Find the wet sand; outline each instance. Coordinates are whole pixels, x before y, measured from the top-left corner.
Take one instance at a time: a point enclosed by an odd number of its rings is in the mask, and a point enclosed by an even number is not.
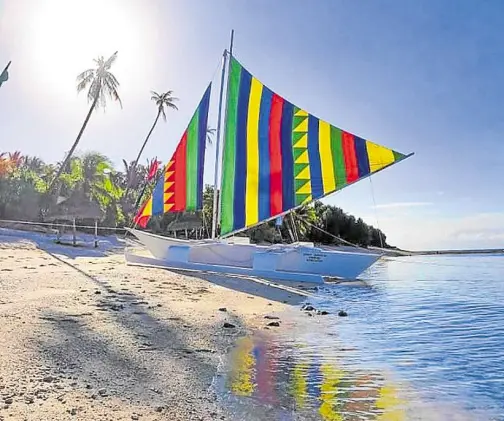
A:
[[[174,273],[165,270],[127,266],[121,253],[104,254],[98,257],[78,257],[78,248],[59,246],[46,251],[29,242],[4,241],[0,238],[0,420],[199,420],[228,419],[214,396],[210,386],[221,357],[236,338],[254,328],[264,328],[270,321],[263,316],[277,313],[301,302],[306,298],[301,294],[241,279],[207,275]],[[236,327],[223,327],[226,322]]]

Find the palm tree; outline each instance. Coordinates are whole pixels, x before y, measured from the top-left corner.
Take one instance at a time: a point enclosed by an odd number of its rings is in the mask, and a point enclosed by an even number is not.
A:
[[[107,59],[101,56],[94,60],[96,67],[88,69],[77,76],[77,91],[81,92],[89,86],[87,96],[91,106],[76,139],[67,155],[63,163],[58,170],[49,187],[49,192],[51,191],[55,183],[66,168],[79,142],[92,114],[96,107],[106,107],[107,97],[118,102],[122,108],[122,103],[118,93],[119,82],[114,75],[109,70],[116,60],[118,52],[116,51],[112,56]]]
[[[160,94],[154,91],[151,91],[151,98],[156,104],[158,111],[155,120],[148,133],[141,147],[137,157],[132,166],[131,174],[134,174],[140,158],[147,143],[152,133],[158,122],[160,115],[166,123],[167,118],[166,115],[166,108],[170,108],[178,111],[178,107],[174,104],[179,99],[173,96],[173,91],[169,90],[169,91]],[[124,194],[124,198],[126,198],[130,188],[133,180],[129,179],[126,190]]]
[[[212,145],[213,141],[213,136],[215,135],[216,129],[212,128],[211,129],[208,125],[207,127],[206,134],[206,140],[209,145]]]

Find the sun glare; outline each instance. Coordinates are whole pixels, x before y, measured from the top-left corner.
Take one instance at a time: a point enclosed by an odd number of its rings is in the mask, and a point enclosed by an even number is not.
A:
[[[33,64],[39,88],[49,94],[70,95],[75,96],[75,78],[81,71],[94,66],[93,59],[101,55],[108,57],[119,50],[118,60],[113,69],[121,84],[122,88],[135,79],[135,74],[138,70],[138,64],[144,62],[148,59],[151,42],[148,38],[150,22],[145,8],[140,1],[108,0],[88,0],[84,1],[66,0],[40,0],[33,3],[34,7],[30,11],[30,15],[25,43],[26,53]]]

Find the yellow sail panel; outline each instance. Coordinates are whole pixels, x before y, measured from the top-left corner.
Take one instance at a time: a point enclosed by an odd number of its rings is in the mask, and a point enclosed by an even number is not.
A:
[[[336,190],[336,180],[333,169],[334,168],[331,149],[331,126],[327,123],[321,120],[319,122],[319,150],[321,162],[321,167],[323,188],[325,195]]]
[[[249,226],[259,222],[259,211],[258,207],[259,191],[259,113],[263,86],[256,78],[252,78],[251,84],[248,110],[247,125],[247,136],[249,140],[246,145],[247,161],[246,186],[246,209],[250,210],[246,214],[245,226]]]
[[[372,173],[377,171],[395,162],[395,156],[393,150],[387,148],[369,141],[366,141],[366,147],[368,156],[370,171]]]

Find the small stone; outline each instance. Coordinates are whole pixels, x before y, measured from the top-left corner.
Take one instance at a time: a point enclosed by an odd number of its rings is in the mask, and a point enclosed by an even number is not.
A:
[[[225,328],[234,328],[237,327],[233,324],[226,322],[225,322],[223,326]]]
[[[85,388],[86,386],[86,389],[92,389],[92,386],[90,384],[86,384]]]
[[[163,406],[157,406],[155,410],[160,413],[161,412],[165,409],[164,408]]]
[[[263,319],[275,320],[279,320],[280,318],[276,316],[267,315],[263,317],[265,318]]]
[[[347,311],[341,310],[338,312],[338,316],[341,317],[347,317],[348,315],[348,313],[346,312]]]
[[[323,311],[318,311],[317,314],[320,315],[328,315],[329,313],[328,311],[322,310]]]
[[[267,326],[275,327],[279,327],[280,325],[281,324],[277,321],[275,321],[268,323]]]
[[[157,307],[160,308],[162,307],[162,304],[157,304]]]
[[[71,408],[73,409],[69,410],[69,413],[72,415],[76,415],[77,413],[77,409],[75,408]]]
[[[132,416],[131,414],[131,419],[134,420],[138,420],[140,419],[138,415],[134,414]]]
[[[95,291],[96,296],[97,295],[100,295],[101,293],[101,291]]]
[[[311,305],[306,305],[302,307],[302,310],[307,311],[315,311],[315,308]]]
[[[42,382],[50,383],[54,381],[56,379],[52,376],[45,376],[42,380],[44,381]]]
[[[222,307],[218,309],[220,310],[219,311],[223,312],[227,312],[227,308],[223,307]]]
[[[25,400],[26,404],[33,404],[34,402],[34,398],[30,396],[26,397],[25,396]]]
[[[98,390],[98,394],[103,397],[107,396],[107,392],[106,389],[102,389],[104,388]]]
[[[5,398],[4,401],[5,404],[9,405],[13,403],[13,399],[11,398]]]

